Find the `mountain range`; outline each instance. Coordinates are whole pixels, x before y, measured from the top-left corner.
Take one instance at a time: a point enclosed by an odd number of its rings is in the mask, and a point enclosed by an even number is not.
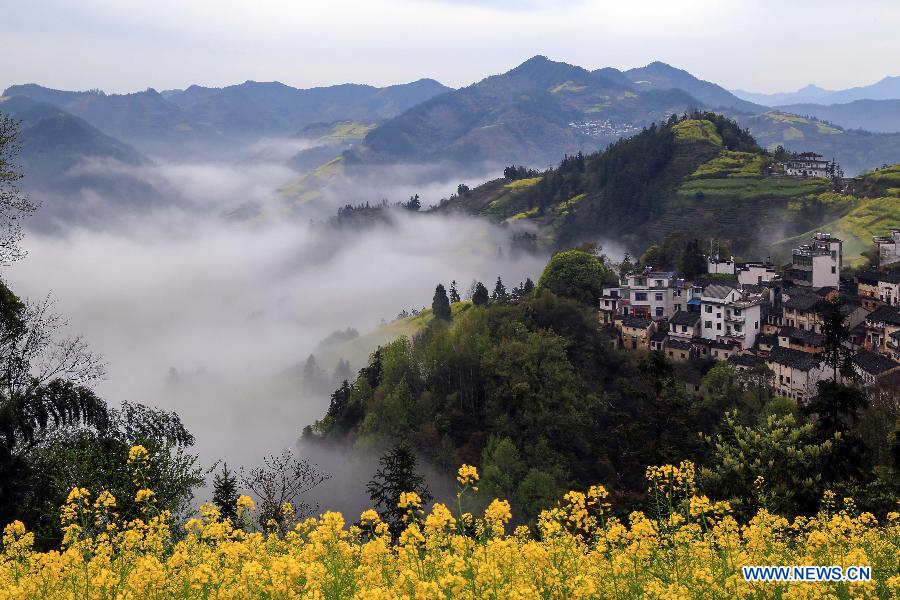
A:
[[[623,71],[611,68],[591,70],[537,56],[508,71],[456,90],[429,79],[383,88],[352,84],[300,90],[277,82],[252,82],[219,88],[192,86],[182,90],[146,91],[129,94],[61,91],[30,84],[9,87],[4,93],[4,111],[22,115],[28,106],[35,110],[23,129],[24,160],[42,185],[59,184],[79,157],[104,158],[130,164],[158,155],[167,158],[235,159],[249,144],[267,137],[301,139],[309,145],[286,162],[301,174],[297,184],[285,188],[287,196],[314,198],[309,188],[327,185],[330,179],[367,166],[414,164],[445,167],[444,175],[499,169],[512,163],[545,169],[563,156],[596,151],[651,124],[698,108],[728,115],[750,131],[762,147],[772,149],[779,145],[793,151],[814,151],[837,160],[850,175],[886,164],[900,163],[900,133],[892,133],[900,106],[893,100],[858,101],[828,107],[806,104],[774,108],[742,98],[718,85],[661,62]],[[878,94],[888,94],[893,78],[878,83]],[[34,114],[42,114],[43,124],[37,128]]]
[[[297,89],[278,82],[248,82],[221,88],[211,88],[194,85],[182,90],[170,90],[160,93],[152,89],[130,94],[106,94],[100,91],[71,92],[49,89],[33,84],[13,86],[4,91],[3,97],[23,96],[53,105],[87,121],[106,134],[122,140],[150,154],[201,153],[207,157],[225,152],[233,144],[244,143],[264,137],[287,137],[313,123],[346,120],[376,121],[396,116],[410,107],[451,89],[433,80],[423,79],[412,83],[381,88],[365,85],[350,84],[308,89]]]
[[[347,165],[445,161],[467,164],[480,161],[502,164],[519,163],[542,168],[565,154],[594,151],[653,122],[697,108],[711,109],[736,119],[753,134],[762,146],[772,148],[781,145],[793,151],[814,151],[840,161],[848,175],[900,160],[900,133],[880,134],[845,129],[834,123],[779,111],[743,100],[718,85],[698,79],[686,71],[658,62],[639,69],[620,71],[609,68],[591,71],[538,56],[503,74],[489,77],[471,86],[433,98],[374,128],[345,158]]]
[[[888,76],[873,84],[866,86],[854,87],[842,90],[829,90],[810,84],[794,92],[788,92],[767,94],[750,92],[737,89],[732,91],[736,96],[747,101],[766,106],[777,106],[800,103],[831,104],[849,103],[858,100],[883,100],[900,99],[900,76]]]

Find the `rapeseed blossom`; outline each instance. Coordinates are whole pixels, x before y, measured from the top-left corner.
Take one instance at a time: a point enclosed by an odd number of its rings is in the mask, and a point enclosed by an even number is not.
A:
[[[116,499],[106,492],[74,488],[60,512],[66,536],[60,551],[34,551],[34,536],[20,520],[4,527],[0,555],[0,600],[24,599],[111,598],[131,599],[194,598],[246,599],[257,598],[655,598],[900,598],[900,507],[881,522],[849,500],[828,496],[819,515],[791,520],[761,510],[743,526],[735,520],[728,505],[695,493],[693,464],[648,468],[649,490],[654,501],[654,513],[634,512],[621,521],[612,514],[606,489],[599,485],[567,493],[557,505],[541,514],[535,529],[520,524],[510,536],[505,530],[513,515],[508,501],[491,500],[481,517],[457,512],[438,502],[426,509],[417,493],[405,492],[398,503],[408,516],[403,530],[393,541],[388,527],[374,510],[365,510],[353,526],[335,511],[301,521],[291,528],[257,531],[222,518],[218,508],[207,503],[185,526],[183,539],[173,540],[171,514],[148,509],[141,518],[125,522],[115,516]],[[748,583],[741,576],[742,565],[870,565],[873,581],[865,583]],[[467,492],[477,481],[477,469],[466,465],[459,472],[460,483]],[[254,510],[253,500],[243,495],[237,505],[243,514]],[[136,486],[136,497],[154,498],[148,488]]]

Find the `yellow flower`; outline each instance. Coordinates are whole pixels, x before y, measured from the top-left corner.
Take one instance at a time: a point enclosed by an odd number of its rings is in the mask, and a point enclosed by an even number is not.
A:
[[[155,494],[152,490],[148,489],[139,489],[135,496],[135,502],[140,503],[149,502],[154,498]]]
[[[403,509],[416,509],[421,507],[422,502],[420,496],[415,492],[401,492],[398,504],[398,508]]]
[[[236,502],[237,511],[239,515],[246,511],[250,511],[254,510],[255,506],[253,499],[246,495],[240,495]]]
[[[140,445],[135,445],[130,448],[128,455],[128,461],[133,462],[147,459],[148,455],[149,455],[147,450],[144,446]]]
[[[457,481],[464,486],[472,486],[477,492],[477,488],[473,487],[479,481],[479,476],[476,467],[470,465],[464,464],[458,469],[457,476]]]

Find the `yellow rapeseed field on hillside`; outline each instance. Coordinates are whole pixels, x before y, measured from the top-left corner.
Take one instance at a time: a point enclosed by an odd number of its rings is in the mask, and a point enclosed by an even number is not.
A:
[[[203,505],[200,517],[187,523],[184,539],[172,540],[168,514],[155,511],[153,491],[138,487],[135,498],[144,505],[144,518],[124,523],[116,518],[116,500],[109,494],[74,488],[62,512],[65,538],[61,551],[37,552],[32,549],[33,535],[18,521],[5,527],[0,568],[0,598],[166,599],[171,598],[652,598],[900,598],[900,515],[892,513],[884,523],[854,509],[853,501],[826,496],[823,511],[813,518],[799,518],[791,522],[762,510],[745,526],[734,521],[727,505],[696,494],[692,463],[649,468],[647,472],[655,514],[632,513],[625,522],[612,517],[603,486],[568,493],[557,508],[542,513],[534,533],[526,527],[506,531],[511,516],[508,502],[494,499],[482,516],[456,512],[439,502],[426,511],[415,492],[400,497],[407,524],[396,543],[375,511],[367,510],[353,526],[335,511],[302,521],[284,533],[247,531],[221,519],[214,506]],[[752,565],[804,565],[871,566],[872,581],[864,583],[746,583],[740,567]],[[460,497],[477,487],[478,470],[465,464],[459,471]],[[139,474],[146,452],[136,446],[128,458]],[[244,495],[237,504],[243,519],[253,508],[253,501]]]

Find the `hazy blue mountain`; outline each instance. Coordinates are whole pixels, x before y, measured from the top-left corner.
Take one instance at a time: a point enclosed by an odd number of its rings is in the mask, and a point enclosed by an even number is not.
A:
[[[0,98],[0,111],[20,121],[20,135],[21,147],[17,161],[25,176],[20,185],[42,203],[42,208],[31,221],[40,226],[59,220],[78,222],[98,215],[93,211],[103,211],[105,203],[109,200],[119,205],[139,205],[161,201],[154,188],[136,174],[136,169],[150,164],[149,160],[129,145],[103,133],[84,120],[50,104],[21,96]]]
[[[826,105],[813,103],[781,105],[776,108],[781,111],[801,115],[807,115],[836,124],[848,129],[863,129],[875,132],[900,132],[900,99],[872,100],[865,99],[841,104],[830,104]]]
[[[349,159],[370,162],[423,162],[446,161],[461,163],[490,162],[498,164],[514,162],[537,166],[546,166],[558,160],[563,154],[594,150],[651,123],[701,103],[684,91],[664,89],[636,91],[614,72],[595,72],[538,56],[505,73],[489,77],[473,85],[435,97],[378,126],[365,137],[363,145]]]
[[[842,90],[827,90],[814,85],[809,85],[794,92],[766,94],[749,92],[741,90],[731,90],[735,95],[746,100],[767,106],[776,106],[803,103],[829,104],[848,103],[858,100],[879,100],[900,99],[900,76],[889,76],[871,85],[854,87]]]
[[[657,89],[681,89],[700,101],[709,108],[727,108],[752,113],[758,113],[764,111],[763,107],[738,97],[719,85],[699,79],[687,71],[673,67],[665,63],[657,61],[643,67],[627,70],[623,74],[633,85],[636,90]]]
[[[423,79],[412,83],[378,88],[372,86],[351,84],[309,89],[298,89],[276,82],[249,82],[222,88],[192,86],[184,90],[166,90],[164,95],[152,89],[132,94],[105,94],[99,91],[69,92],[48,89],[32,84],[11,87],[4,92],[4,96],[24,96],[54,105],[84,119],[105,133],[153,152],[202,150],[209,151],[223,150],[229,141],[289,136],[310,123],[344,120],[375,121],[395,116],[412,106],[451,89],[433,80]]]
[[[829,90],[810,84],[794,92],[771,93],[771,94],[751,92],[737,89],[731,91],[736,97],[765,106],[774,106],[795,103],[819,103],[829,95],[834,93],[834,90]]]

